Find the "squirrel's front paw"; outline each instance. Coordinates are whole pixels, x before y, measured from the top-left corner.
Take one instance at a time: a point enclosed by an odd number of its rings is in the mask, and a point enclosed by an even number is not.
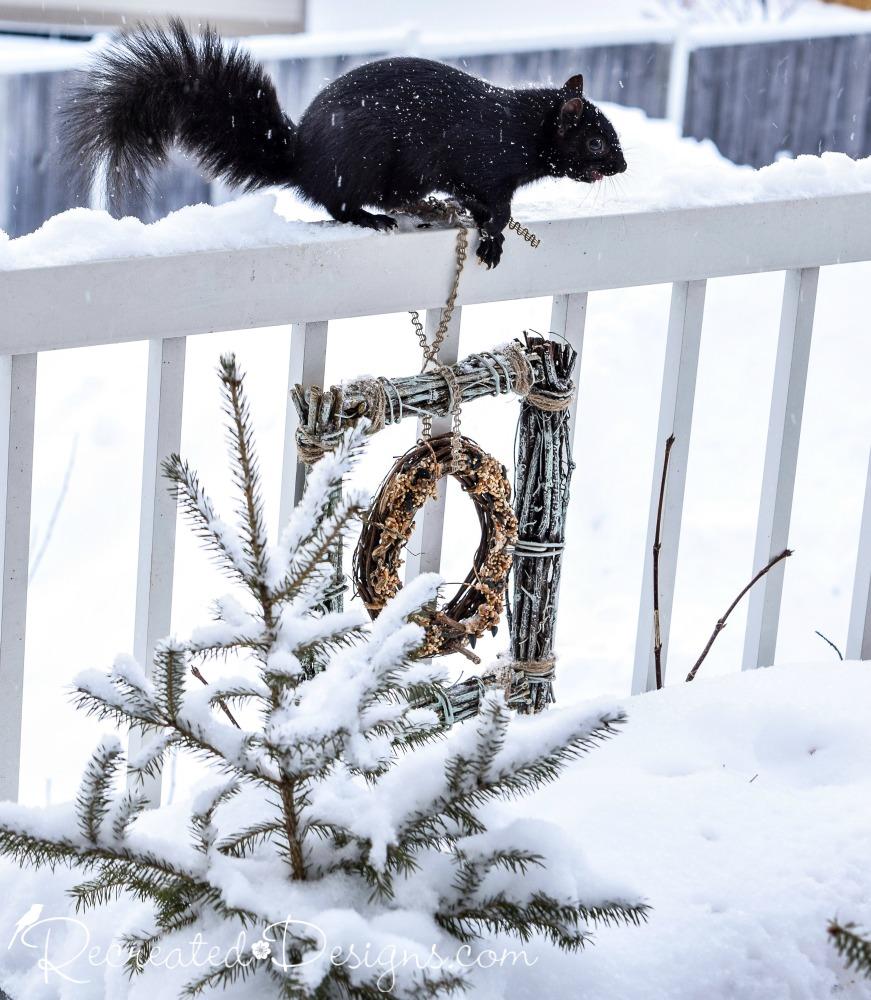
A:
[[[476,253],[480,262],[487,266],[488,269],[497,266],[501,258],[504,239],[504,235],[500,233],[493,235],[485,232],[481,232],[479,242]]]

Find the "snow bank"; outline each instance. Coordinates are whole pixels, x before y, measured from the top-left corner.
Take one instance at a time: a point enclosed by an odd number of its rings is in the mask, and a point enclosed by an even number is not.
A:
[[[871,742],[868,737],[871,672],[870,665],[828,662],[822,666],[786,666],[684,685],[624,702],[630,718],[624,734],[599,749],[589,761],[536,799],[538,813],[560,821],[578,836],[593,868],[619,873],[643,889],[653,909],[649,925],[639,930],[599,931],[598,944],[575,964],[554,954],[540,963],[554,985],[574,973],[582,985],[573,995],[580,1000],[813,1000],[868,997],[868,983],[846,974],[827,941],[826,923],[834,914],[871,926]]]
[[[479,975],[477,998],[527,1000],[545,995],[582,1000],[815,1000],[837,995],[841,1000],[867,998],[867,984],[846,973],[827,941],[826,922],[835,915],[871,926],[871,742],[868,738],[871,666],[828,662],[817,666],[786,666],[671,687],[660,693],[624,700],[630,718],[623,733],[568,770],[565,780],[506,810],[522,825],[530,816],[555,822],[580,844],[591,867],[641,887],[653,909],[647,927],[600,929],[595,947],[567,957],[536,940],[526,947],[526,960]],[[7,863],[0,865],[0,981],[14,998],[93,1000],[125,996],[123,977],[95,967],[90,982],[73,985],[50,973],[45,984],[36,964],[41,950],[20,945],[21,917],[49,919],[72,913],[62,893],[70,877],[42,872],[24,878]],[[91,945],[105,948],[116,927],[142,913],[136,904],[120,903],[111,910],[87,915]],[[167,824],[185,822],[181,812],[165,809],[144,819],[166,836]],[[69,942],[56,922],[53,955],[81,945],[81,931],[71,929]],[[155,980],[145,976],[134,994],[155,996]],[[33,944],[43,939],[34,930],[26,938]]]
[[[736,166],[721,156],[710,141],[680,140],[671,123],[649,119],[640,111],[609,106],[608,110],[621,134],[630,167],[625,174],[591,186],[567,180],[546,180],[520,191],[514,201],[515,215],[524,221],[645,211],[866,192],[871,192],[871,158],[856,161],[838,152],[781,161],[759,170]],[[0,230],[0,269],[24,268],[116,258],[281,245],[333,239],[385,239],[387,235],[329,221],[325,211],[307,206],[288,191],[244,196],[220,206],[198,205],[184,208],[149,226],[131,218],[113,220],[107,213],[76,208],[50,219],[36,232],[13,240]],[[412,228],[412,220],[403,220],[403,228]]]

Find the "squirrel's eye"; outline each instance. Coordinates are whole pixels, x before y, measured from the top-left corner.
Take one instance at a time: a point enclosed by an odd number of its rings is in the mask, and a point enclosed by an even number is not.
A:
[[[587,147],[589,151],[594,154],[598,154],[604,151],[605,147],[605,142],[601,137],[595,136],[587,139]]]

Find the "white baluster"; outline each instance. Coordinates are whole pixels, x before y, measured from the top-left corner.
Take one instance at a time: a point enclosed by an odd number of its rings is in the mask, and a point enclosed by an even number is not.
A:
[[[427,502],[416,518],[414,531],[406,551],[405,581],[408,582],[424,572],[440,572],[446,498],[446,477],[439,480],[436,498]],[[461,307],[455,307],[439,355],[439,362],[443,365],[452,365],[458,361],[461,320]],[[441,310],[428,310],[426,314],[426,328],[427,340],[431,343],[441,319]],[[451,416],[432,418],[432,437],[445,433],[451,430]],[[421,425],[418,421],[418,435],[421,431]]]
[[[847,659],[866,660],[871,659],[871,455],[869,461],[867,475],[854,583],[852,603],[845,654]]]
[[[0,442],[4,452],[0,456],[0,500],[3,528],[2,543],[2,614],[0,618],[0,775],[0,800],[16,800],[18,796],[21,747],[30,528],[37,354],[0,357]]]
[[[302,495],[305,483],[305,466],[298,461],[296,434],[299,424],[298,416],[289,392],[297,383],[307,387],[313,385],[324,387],[328,330],[328,322],[312,322],[293,325],[292,329],[286,410],[284,450],[279,511],[279,524],[281,529],[285,525],[295,505]]]
[[[134,656],[147,674],[151,673],[155,644],[170,633],[173,586],[177,506],[160,466],[167,457],[180,451],[183,402],[186,342],[183,337],[149,341],[139,545],[134,636]],[[160,805],[161,779],[159,773],[136,787],[146,795],[152,808]],[[143,748],[143,733],[138,729],[131,729],[128,751],[132,757]]]
[[[653,553],[663,464],[667,439],[673,434],[675,439],[670,455],[661,526],[661,548],[659,556],[659,630],[662,644],[661,659],[664,682],[682,517],[706,285],[705,281],[675,282],[672,291],[654,465],[632,688],[632,694],[653,690],[656,686],[654,645],[655,633],[653,606]]]
[[[578,390],[582,360],[588,293],[575,293],[553,296],[550,329],[552,333],[564,337],[577,353],[574,369],[573,378],[576,390],[569,408],[570,428],[570,440],[573,447],[575,436],[579,394]]]
[[[819,271],[816,267],[786,272],[759,512],[752,573],[759,571],[776,555],[787,548],[793,497]],[[757,583],[750,593],[743,659],[743,670],[774,664],[785,564],[782,560]]]

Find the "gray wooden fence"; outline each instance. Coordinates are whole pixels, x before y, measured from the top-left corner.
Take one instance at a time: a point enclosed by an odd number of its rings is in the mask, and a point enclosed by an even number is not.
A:
[[[770,163],[780,154],[817,154],[831,149],[859,157],[871,154],[871,35],[866,34],[699,48],[691,51],[683,134],[713,140],[723,154],[737,163],[761,166]]]
[[[869,96],[871,92],[871,35],[853,35],[707,46],[690,51],[683,123],[685,135],[713,139],[724,154],[735,161],[762,167],[784,151],[794,154],[838,150],[858,157],[871,154]],[[34,230],[48,217],[85,200],[85,193],[74,191],[56,154],[55,112],[73,75],[66,71],[0,76],[0,224],[12,237]],[[454,56],[446,50],[440,54],[446,61],[500,84],[561,83],[576,72],[584,72],[587,91],[596,99],[639,107],[655,118],[666,114],[672,46],[668,41],[639,42]],[[352,55],[326,55],[286,58],[267,62],[286,110],[296,118],[326,81],[387,51]],[[186,162],[177,161],[161,173],[149,198],[129,200],[123,210],[150,222],[184,205],[209,199],[210,187]]]

